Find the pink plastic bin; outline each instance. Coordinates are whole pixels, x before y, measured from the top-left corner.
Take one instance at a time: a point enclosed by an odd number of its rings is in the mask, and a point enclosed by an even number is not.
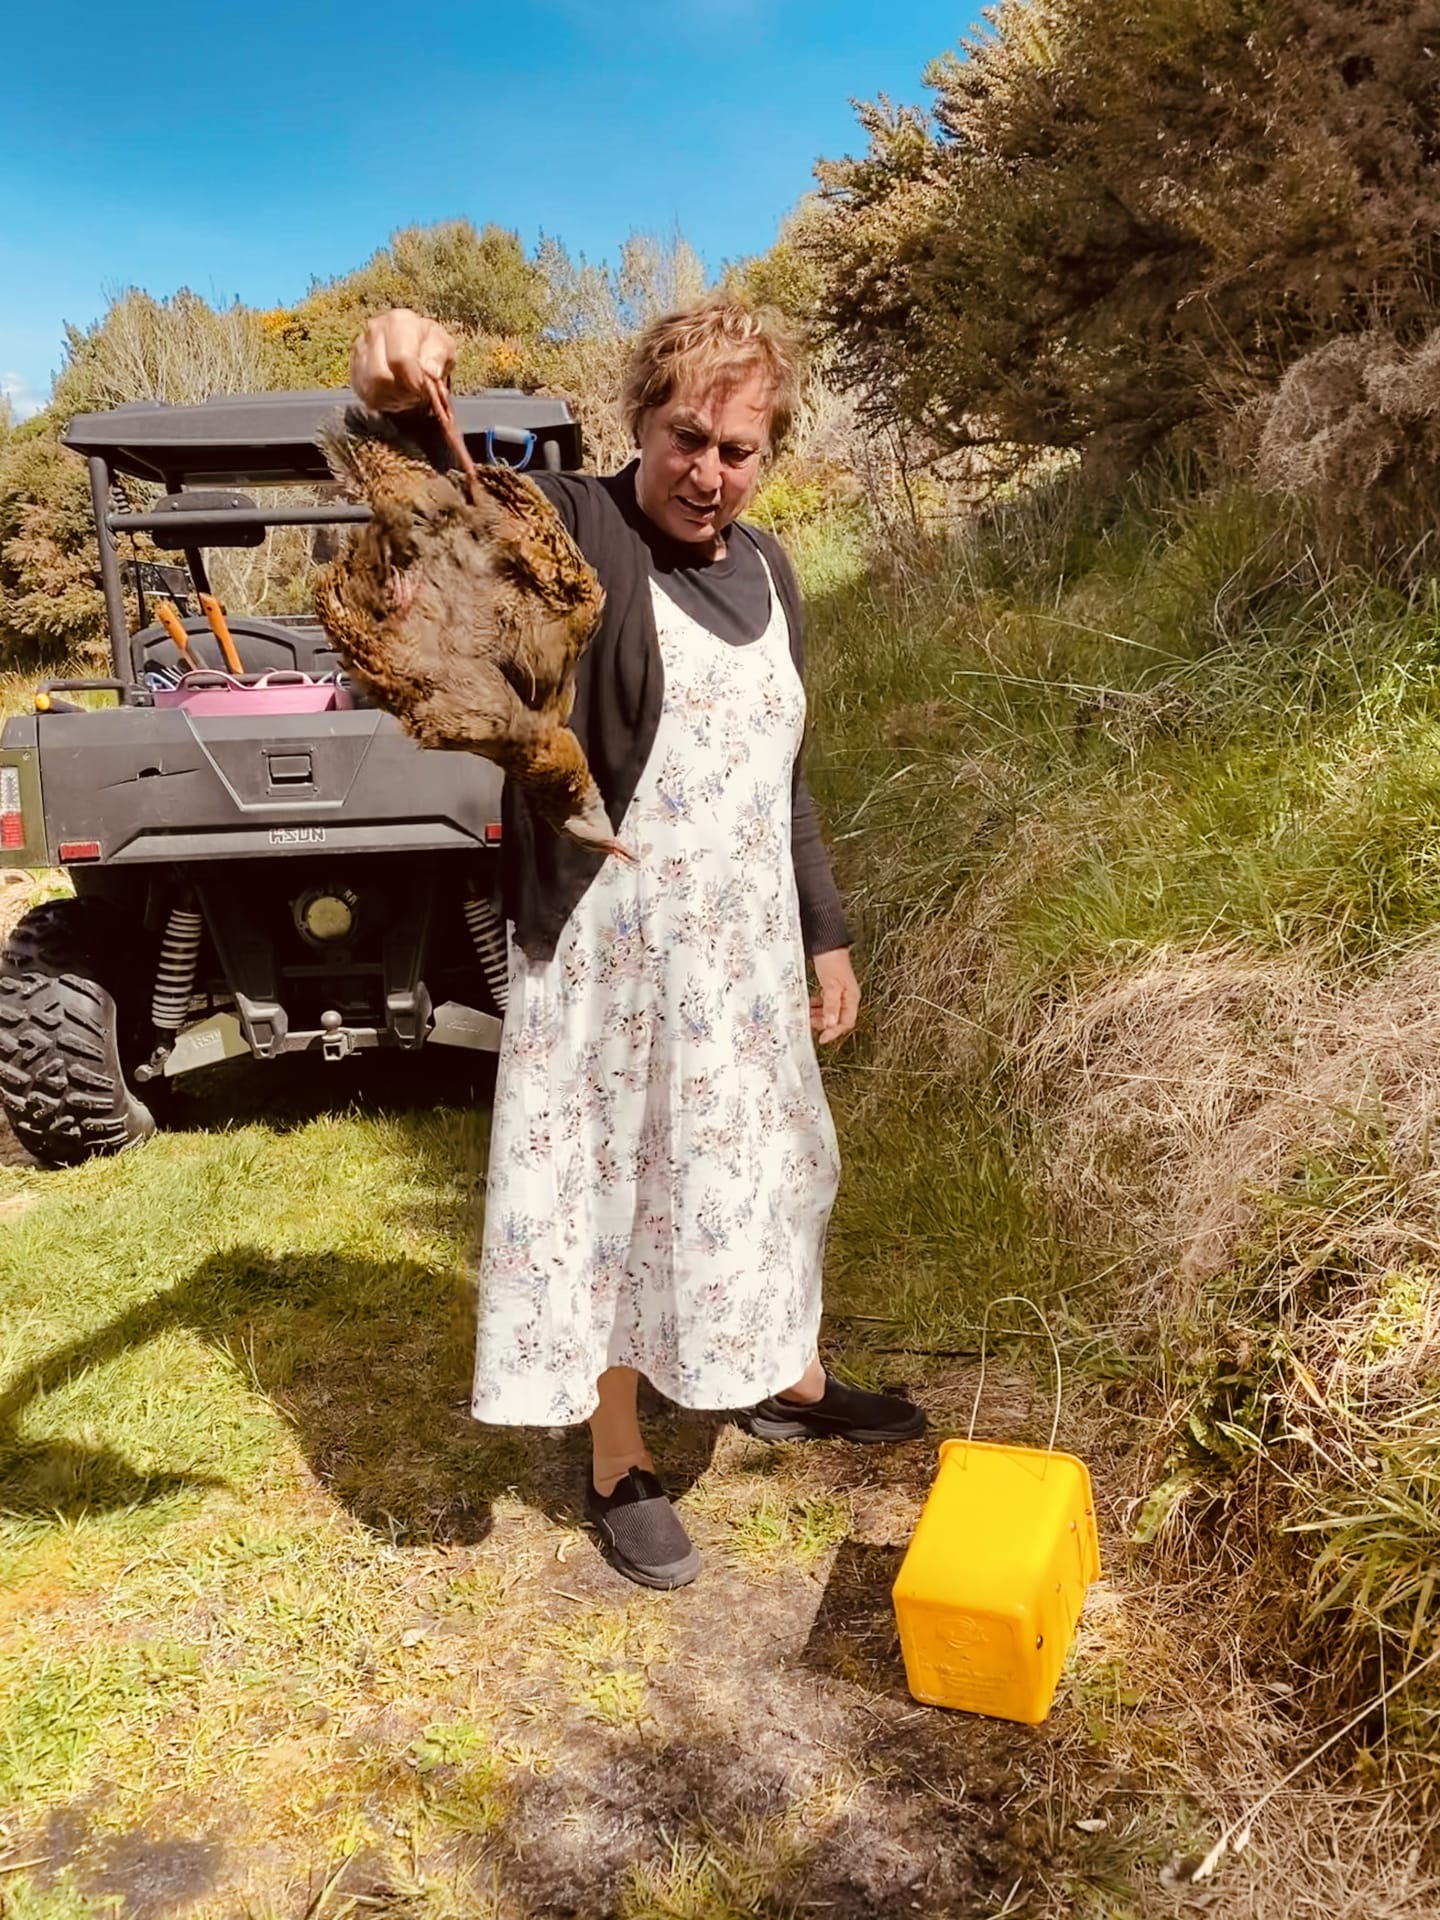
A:
[[[175,688],[153,690],[155,708],[181,708],[195,717],[257,714],[304,713],[353,709],[350,690],[330,680],[317,680],[304,675],[281,673],[263,675],[250,682],[210,671],[186,675]]]

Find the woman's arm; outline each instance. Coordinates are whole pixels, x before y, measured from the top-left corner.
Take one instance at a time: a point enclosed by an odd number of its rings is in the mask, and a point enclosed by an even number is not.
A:
[[[819,1041],[826,1045],[847,1035],[855,1025],[861,995],[849,952],[851,937],[831,872],[812,798],[802,777],[797,782],[793,804],[792,848],[804,941],[817,977],[820,992],[811,1000],[811,1023]]]
[[[823,1045],[838,1040],[854,1029],[861,995],[850,957],[851,936],[815,808],[797,756],[793,787],[791,847],[804,943],[816,973],[820,992],[811,1000],[811,1025]],[[794,665],[803,682],[803,606],[796,577],[782,546],[769,534],[758,534],[787,617]]]
[[[813,800],[802,775],[796,779],[792,805],[791,845],[804,941],[807,951],[812,955],[851,945],[851,936],[833,876]]]

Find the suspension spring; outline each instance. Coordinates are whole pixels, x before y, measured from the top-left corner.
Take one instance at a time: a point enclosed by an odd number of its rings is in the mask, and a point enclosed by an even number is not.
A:
[[[176,906],[170,910],[162,942],[151,1006],[151,1019],[156,1028],[177,1033],[186,1015],[193,992],[203,928],[202,913],[192,908]]]
[[[500,913],[491,901],[472,895],[463,900],[464,917],[485,978],[496,1006],[503,1014],[508,1000],[508,947],[505,926]]]

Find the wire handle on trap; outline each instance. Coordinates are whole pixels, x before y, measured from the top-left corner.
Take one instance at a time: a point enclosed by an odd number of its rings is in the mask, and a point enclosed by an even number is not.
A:
[[[990,1315],[993,1308],[1003,1304],[1021,1304],[1029,1308],[1038,1320],[1050,1345],[1055,1370],[1055,1406],[1046,1452],[1054,1453],[1061,1412],[1063,1388],[1063,1370],[1058,1344],[1047,1319],[1036,1303],[1027,1296],[1004,1294],[987,1303],[982,1320],[980,1346],[980,1371],[966,1435],[967,1443],[973,1442],[975,1426],[985,1383],[988,1356],[987,1340]]]

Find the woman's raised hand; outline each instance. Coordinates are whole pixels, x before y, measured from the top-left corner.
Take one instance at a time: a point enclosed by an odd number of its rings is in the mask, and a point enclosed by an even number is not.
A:
[[[404,411],[426,404],[430,398],[429,380],[445,386],[455,365],[456,341],[440,323],[409,309],[393,309],[368,320],[356,341],[350,359],[350,384],[361,403],[375,411]]]

